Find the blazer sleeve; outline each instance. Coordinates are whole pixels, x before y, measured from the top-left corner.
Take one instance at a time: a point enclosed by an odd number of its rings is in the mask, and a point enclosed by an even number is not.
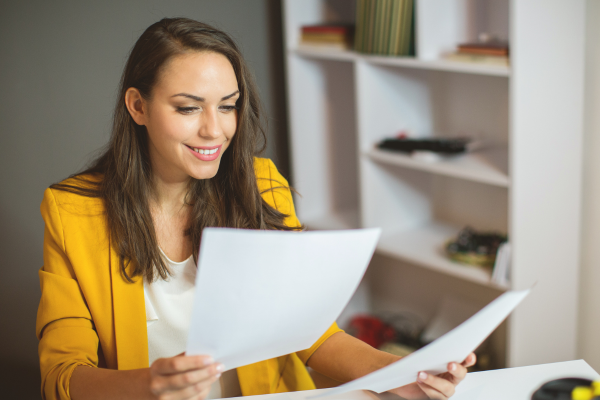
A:
[[[287,181],[278,171],[274,164],[271,160],[267,160],[268,164],[269,177],[271,184],[270,191],[263,193],[263,196],[272,196],[272,199],[266,199],[269,204],[272,200],[272,206],[288,216],[285,221],[286,225],[296,227],[300,227],[301,225],[296,215],[290,188]],[[309,359],[312,355],[329,337],[338,332],[344,332],[338,326],[335,321],[326,331],[310,348],[295,353],[306,366]]]
[[[44,266],[39,271],[41,295],[36,322],[36,332],[39,342],[39,354],[42,384],[42,399],[52,400],[59,399],[70,399],[69,383],[73,370],[79,365],[98,367],[98,348],[99,340],[93,325],[92,318],[70,262],[65,250],[65,238],[58,205],[52,189],[46,189],[41,207],[41,213],[45,222],[43,253]]]

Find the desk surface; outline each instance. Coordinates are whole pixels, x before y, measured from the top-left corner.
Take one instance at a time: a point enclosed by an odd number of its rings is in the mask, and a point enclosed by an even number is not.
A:
[[[544,383],[550,380],[565,377],[578,377],[595,380],[600,380],[600,375],[595,371],[583,360],[572,361],[506,369],[472,373],[469,373],[463,382],[458,385],[456,393],[450,400],[530,400],[532,393]],[[330,389],[321,389],[319,390],[254,396],[252,400],[303,400],[312,395],[324,392]],[[378,396],[370,392],[356,391],[325,398],[322,400],[368,400],[389,399],[389,396]]]
[[[572,361],[497,370],[473,373],[468,374],[466,379],[458,385],[456,393],[451,400],[530,400],[533,393],[544,383],[553,379],[568,377],[578,377],[595,380],[600,379],[600,375],[595,371],[583,360]]]

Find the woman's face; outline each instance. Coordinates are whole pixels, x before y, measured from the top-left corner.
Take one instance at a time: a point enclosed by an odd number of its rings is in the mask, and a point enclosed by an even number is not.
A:
[[[216,175],[223,152],[228,148],[237,129],[237,114],[236,101],[239,97],[238,84],[232,65],[226,57],[221,54],[212,52],[194,52],[175,57],[166,66],[160,76],[149,101],[141,99],[137,102],[140,113],[137,119],[129,104],[136,103],[126,100],[130,112],[138,124],[146,126],[149,138],[149,150],[153,171],[164,180],[174,182],[190,179],[209,179]],[[135,97],[137,93],[130,93]]]

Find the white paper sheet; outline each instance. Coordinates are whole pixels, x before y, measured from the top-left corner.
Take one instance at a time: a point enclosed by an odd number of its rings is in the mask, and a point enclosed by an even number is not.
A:
[[[203,231],[192,317],[188,338],[186,355],[209,354],[230,369],[306,349],[313,345],[341,313],[359,284],[375,249],[380,233],[380,229],[309,232],[260,231],[219,228],[208,228]]]
[[[530,292],[530,290],[506,292],[493,301],[465,322],[435,341],[398,361],[372,373],[321,394],[306,397],[310,399],[329,396],[356,390],[371,390],[379,393],[415,382],[420,371],[425,371],[432,374],[437,374],[447,371],[447,364],[451,362],[462,362],[468,354],[475,350]]]

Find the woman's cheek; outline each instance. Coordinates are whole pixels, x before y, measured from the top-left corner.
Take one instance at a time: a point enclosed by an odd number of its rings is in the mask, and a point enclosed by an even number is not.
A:
[[[185,140],[190,136],[196,134],[199,130],[199,126],[200,124],[198,118],[188,118],[187,120],[181,119],[174,121],[170,128],[173,134],[174,138],[181,140]]]
[[[235,134],[237,130],[237,115],[236,115],[228,121],[227,126],[227,127],[224,133],[228,140],[229,141],[232,139]]]
[[[173,126],[173,121],[170,123],[168,119],[162,119],[159,123],[155,125],[155,135],[159,137],[163,142],[172,142],[176,137],[177,128]]]

